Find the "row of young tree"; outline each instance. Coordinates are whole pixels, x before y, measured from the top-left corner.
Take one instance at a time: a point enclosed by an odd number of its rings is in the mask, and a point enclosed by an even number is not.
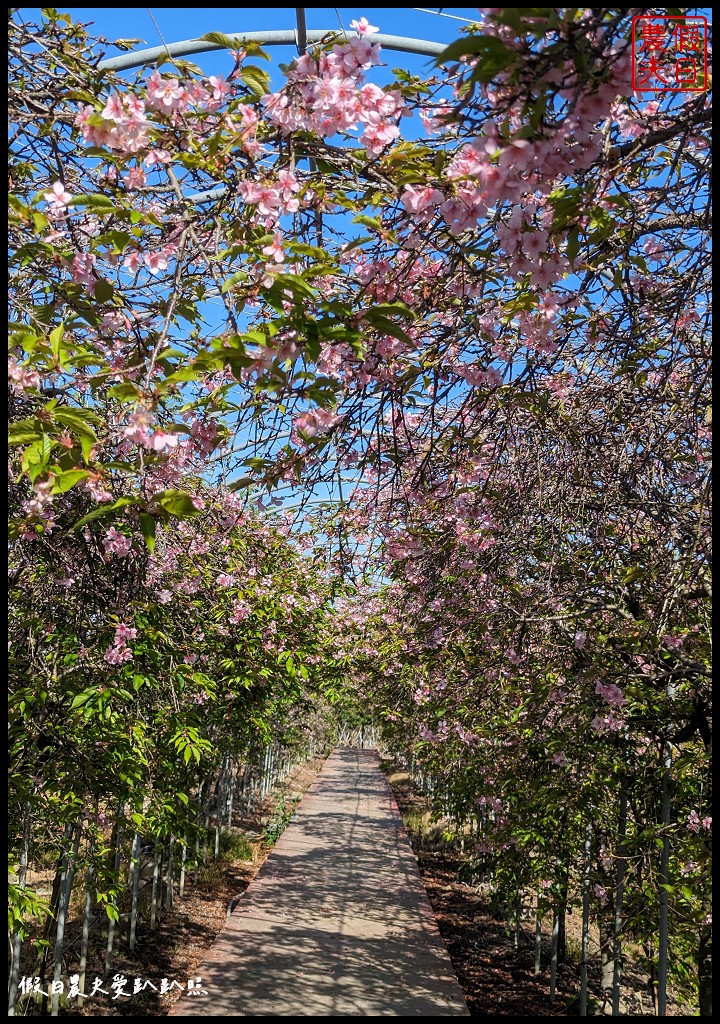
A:
[[[292,61],[274,92],[256,45],[210,33],[204,47],[229,49],[228,74],[207,76],[186,59],[170,57],[125,79],[101,69],[101,52],[82,27],[50,8],[36,25],[24,8],[10,16],[10,309],[12,850],[15,865],[39,842],[64,852],[103,846],[96,816],[123,805],[122,828],[192,843],[200,789],[230,759],[272,740],[302,746],[302,724],[339,686],[438,778],[459,822],[473,821],[504,893],[533,885],[558,909],[581,877],[607,938],[637,937],[658,971],[661,1013],[668,965],[680,982],[700,976],[700,1012],[707,1013],[709,801],[709,201],[709,92],[671,93],[648,102],[631,94],[631,18],[643,9],[537,9],[486,9],[425,80],[398,70],[382,87],[371,80],[382,53],[365,18]],[[41,908],[21,883],[15,890],[14,931]],[[95,889],[112,909],[119,877],[106,860]],[[335,512],[312,513],[311,497],[335,499]],[[268,517],[256,500],[265,491],[283,509]]]
[[[54,529],[41,541],[19,538],[12,549],[9,654],[11,678],[11,868],[16,874],[11,887],[11,1013],[15,1008],[22,964],[47,993],[55,985],[49,1004],[55,1016],[72,973],[84,993],[89,943],[96,944],[96,927],[107,933],[106,971],[113,972],[113,944],[137,944],[139,879],[149,856],[153,873],[149,926],[183,889],[185,873],[218,854],[222,833],[253,806],[268,787],[325,739],[320,713],[338,674],[326,654],[324,637],[333,587],[316,562],[299,554],[279,528],[243,512],[236,496],[207,490],[197,516],[158,528],[150,554],[134,509],[114,527],[98,526],[85,500],[69,492],[53,503]],[[68,917],[73,881],[85,890],[82,944],[67,945]],[[27,868],[53,864],[55,869],[51,893],[39,895],[28,881]]]
[[[502,466],[488,471],[482,488],[453,487],[423,508],[416,495],[396,518],[385,572],[394,578],[381,595],[366,593],[361,607],[349,601],[341,618],[345,653],[354,659],[358,691],[384,722],[386,739],[432,781],[438,813],[476,835],[477,848],[468,855],[482,876],[491,871],[495,893],[512,909],[519,890],[536,892],[562,923],[569,892],[577,910],[586,887],[601,934],[604,989],[610,991],[622,941],[643,948],[649,977],[660,985],[662,1009],[667,973],[686,996],[699,994],[704,1015],[710,1006],[711,900],[711,628],[707,566],[691,540],[709,529],[708,513],[681,501],[671,453],[663,446],[648,447],[648,425],[636,417],[620,429],[615,449],[609,429],[597,446],[585,412],[556,402],[542,421],[516,438]],[[660,477],[658,450],[667,473],[664,494],[653,480]],[[662,515],[647,513],[662,502]],[[480,460],[468,457],[474,473]]]

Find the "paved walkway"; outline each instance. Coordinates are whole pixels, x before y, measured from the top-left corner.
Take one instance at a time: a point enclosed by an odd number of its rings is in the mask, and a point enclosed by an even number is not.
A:
[[[293,819],[242,898],[197,972],[208,996],[183,996],[173,1005],[172,1016],[469,1016],[466,1004],[438,930],[402,821],[375,751],[340,748],[333,753],[300,804]]]

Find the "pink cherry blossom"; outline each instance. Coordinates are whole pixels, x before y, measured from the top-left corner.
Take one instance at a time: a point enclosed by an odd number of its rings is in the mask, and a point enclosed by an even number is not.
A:
[[[593,888],[596,897],[603,905],[607,904],[609,900],[609,896],[607,890],[602,886],[596,883]]]
[[[135,167],[126,172],[122,177],[123,183],[127,189],[132,190],[143,188],[147,183],[146,175],[141,167]]]
[[[605,685],[598,680],[595,688],[595,692],[600,695],[609,703],[621,707],[627,702],[622,690],[614,684]]]
[[[416,221],[427,222],[433,217],[439,204],[443,202],[445,197],[439,190],[430,186],[418,187],[406,185],[401,195],[401,201],[404,208]]]
[[[126,624],[121,622],[115,627],[115,641],[118,643],[137,638],[137,629],[134,627],[130,627]]]
[[[285,256],[282,246],[284,236],[281,231],[275,231],[273,235],[273,241],[268,245],[262,248],[262,253],[268,257],[273,259],[276,263],[283,263]]]
[[[71,265],[71,274],[73,282],[89,286],[90,291],[97,281],[97,277],[95,273],[96,257],[93,253],[77,253],[73,258]]]
[[[296,431],[300,431],[310,438],[324,434],[333,428],[341,420],[340,416],[328,410],[320,409],[316,409],[307,413],[300,414],[294,419],[293,424]]]
[[[106,554],[122,558],[127,556],[132,549],[132,538],[126,536],[118,532],[115,527],[110,527],[106,532],[102,541]]]
[[[523,233],[521,243],[522,249],[528,259],[538,259],[542,254],[546,252],[549,235],[547,231],[542,230]]]
[[[56,215],[64,215],[67,206],[73,197],[65,188],[64,184],[57,180],[52,186],[51,191],[44,194],[44,197],[50,208],[50,212]]]
[[[21,394],[28,388],[39,388],[41,380],[38,372],[27,367],[21,365],[15,357],[8,358],[8,376],[13,390]]]
[[[230,622],[237,624],[250,616],[252,610],[249,604],[243,600],[237,600],[234,604],[229,619]]]
[[[159,148],[150,148],[143,158],[143,163],[148,167],[152,166],[155,164],[165,164],[171,162],[172,158],[172,154],[167,150]]]
[[[105,661],[113,665],[117,665],[121,664],[125,661],[132,659],[132,653],[127,648],[123,647],[110,646],[106,650],[103,656]]]
[[[210,75],[208,80],[213,89],[212,93],[213,99],[221,101],[226,97],[231,90],[231,87],[223,76]]]
[[[356,30],[361,35],[367,35],[379,32],[379,27],[370,25],[365,17],[362,17],[358,20],[352,20],[350,23],[350,27]]]
[[[167,269],[169,265],[169,257],[166,251],[162,250],[148,252],[144,254],[143,261],[148,270],[153,276],[157,276],[160,272]]]
[[[176,448],[181,442],[180,436],[176,433],[165,432],[158,430],[153,433],[148,439],[147,446],[151,449],[159,452]]]
[[[131,250],[123,261],[123,266],[127,268],[132,273],[137,273],[143,264],[143,255],[137,250]]]
[[[136,444],[144,446],[149,446],[151,436],[150,431],[151,419],[150,414],[145,410],[139,409],[128,416],[128,424],[123,430],[123,436]]]
[[[149,104],[157,109],[165,112],[186,109],[188,99],[187,94],[177,78],[172,77],[164,78],[155,70],[149,77],[147,83],[147,97]]]

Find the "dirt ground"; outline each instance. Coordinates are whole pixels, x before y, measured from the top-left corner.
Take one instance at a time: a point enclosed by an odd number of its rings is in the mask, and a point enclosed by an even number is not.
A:
[[[460,852],[442,843],[429,844],[420,840],[419,832],[410,826],[409,831],[428,895],[472,1016],[578,1016],[578,966],[570,962],[559,965],[556,998],[551,1004],[549,995],[550,931],[544,927],[542,938],[542,974],[535,976],[534,920],[524,923],[517,949],[513,926],[496,915],[479,886],[458,881],[458,872],[464,859]],[[388,760],[383,766],[404,820],[414,823],[427,816],[428,801],[414,786],[411,776]],[[623,975],[623,1016],[655,1017],[656,1013],[646,978],[629,963]],[[589,1012],[603,1014],[598,969],[591,963],[589,969],[589,999],[597,1001],[596,1008],[589,1006]],[[579,946],[580,922],[577,915],[566,918],[567,939]],[[672,1001],[669,993],[668,1015],[683,1016],[689,1013]]]

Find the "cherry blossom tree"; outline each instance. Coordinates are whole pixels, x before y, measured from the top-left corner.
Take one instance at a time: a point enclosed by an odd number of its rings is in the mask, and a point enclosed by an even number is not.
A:
[[[207,44],[228,48],[228,73],[209,76],[180,58],[122,77],[99,70],[101,52],[82,27],[49,9],[38,26],[14,8],[10,22],[10,259],[11,627],[18,713],[15,832],[22,835],[23,806],[43,820],[64,804],[70,827],[88,799],[103,800],[129,758],[148,767],[151,747],[163,751],[160,792],[185,784],[203,757],[218,767],[224,730],[248,740],[248,720],[269,736],[344,684],[343,703],[371,713],[440,780],[459,820],[475,820],[500,890],[534,884],[558,907],[585,864],[582,846],[590,835],[595,909],[609,942],[613,912],[658,960],[648,901],[674,922],[670,959],[680,979],[692,960],[699,969],[701,1012],[706,1013],[708,950],[710,492],[708,91],[669,93],[647,101],[631,92],[630,20],[646,9],[484,9],[424,81],[400,70],[382,87],[372,77],[385,57],[364,17],[289,63],[282,84],[269,81],[258,46],[210,32]],[[70,795],[65,780],[74,756],[106,788]],[[122,790],[137,815],[148,813],[144,778],[133,774]],[[273,519],[257,515],[261,495],[287,510]],[[82,728],[90,716],[100,735],[88,752]],[[124,707],[141,709],[143,728],[129,728]]]

